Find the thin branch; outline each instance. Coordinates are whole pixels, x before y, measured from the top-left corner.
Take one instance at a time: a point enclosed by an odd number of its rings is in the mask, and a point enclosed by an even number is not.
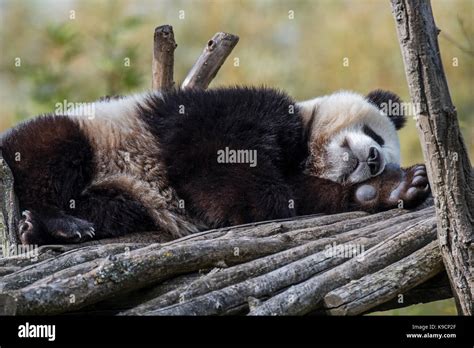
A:
[[[177,46],[174,37],[173,26],[167,25],[156,27],[154,35],[153,60],[152,63],[152,89],[157,90],[165,90],[173,88],[174,84],[173,78],[174,60],[174,51]]]
[[[207,44],[200,56],[186,77],[182,85],[182,89],[189,88],[195,88],[206,89],[219,70],[225,60],[236,45],[238,43],[239,37],[235,35],[222,32],[218,32],[214,36]]]

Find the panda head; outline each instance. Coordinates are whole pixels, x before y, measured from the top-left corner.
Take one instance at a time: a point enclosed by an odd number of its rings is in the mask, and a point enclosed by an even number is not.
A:
[[[343,184],[353,184],[361,182],[380,174],[388,163],[400,164],[400,147],[397,130],[403,127],[405,120],[402,110],[400,97],[391,92],[380,90],[376,90],[364,96],[348,91],[342,91],[329,95],[298,103],[298,109],[303,118],[310,154],[305,164],[305,173]]]

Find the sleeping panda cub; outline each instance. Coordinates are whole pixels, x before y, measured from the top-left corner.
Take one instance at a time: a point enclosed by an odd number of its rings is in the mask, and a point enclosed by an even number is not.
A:
[[[82,115],[73,111],[60,115],[53,114],[43,115],[21,124],[5,133],[1,138],[2,154],[14,174],[15,188],[23,214],[19,233],[24,244],[72,243],[142,231],[156,230],[170,237],[175,238],[206,229],[313,213],[335,213],[356,210],[374,212],[397,207],[402,202],[405,208],[415,207],[427,197],[429,189],[425,166],[418,165],[405,169],[400,169],[400,149],[396,130],[403,126],[405,118],[383,110],[382,106],[401,102],[392,92],[376,90],[365,97],[352,92],[341,92],[299,103],[280,91],[266,88],[235,87],[209,90],[174,90],[100,101],[93,104],[93,114]]]

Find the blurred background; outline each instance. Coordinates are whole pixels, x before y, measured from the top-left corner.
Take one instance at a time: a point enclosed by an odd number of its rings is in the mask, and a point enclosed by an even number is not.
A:
[[[365,94],[377,87],[392,90],[409,102],[409,97],[400,50],[388,0],[354,0],[350,1],[310,0],[271,1],[267,0],[79,0],[0,0],[0,132],[34,115],[54,111],[56,103],[93,101],[104,95],[125,94],[144,91],[150,88],[153,32],[156,26],[166,24],[173,25],[178,46],[175,52],[175,80],[179,85],[214,32],[224,31],[240,35],[240,41],[227,60],[210,87],[230,85],[266,85],[283,89],[299,101],[343,89],[349,89]],[[439,43],[451,94],[458,111],[459,122],[472,159],[474,151],[474,2],[470,0],[433,0],[432,5],[437,26],[441,29]],[[423,160],[414,121],[411,117],[406,127],[401,131],[402,161],[404,167]],[[455,314],[454,301],[448,300],[377,314]]]

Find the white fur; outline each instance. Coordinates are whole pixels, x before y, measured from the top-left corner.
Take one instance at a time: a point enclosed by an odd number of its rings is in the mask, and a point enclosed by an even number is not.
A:
[[[310,164],[319,168],[313,170],[319,176],[337,182],[343,182],[354,183],[364,181],[371,176],[368,165],[363,166],[368,157],[368,152],[371,146],[376,147],[382,158],[382,166],[377,175],[383,170],[386,164],[391,163],[400,164],[400,148],[398,136],[395,127],[387,115],[380,110],[361,95],[347,91],[341,91],[333,94],[298,103],[306,126],[312,126],[312,132],[309,147],[317,149],[317,153],[312,153],[313,158]],[[384,146],[380,145],[362,131],[364,125],[368,126],[376,133],[384,139]],[[345,138],[349,144],[349,149],[341,145]],[[354,171],[357,160],[361,165]],[[310,173],[313,168],[309,168]]]

